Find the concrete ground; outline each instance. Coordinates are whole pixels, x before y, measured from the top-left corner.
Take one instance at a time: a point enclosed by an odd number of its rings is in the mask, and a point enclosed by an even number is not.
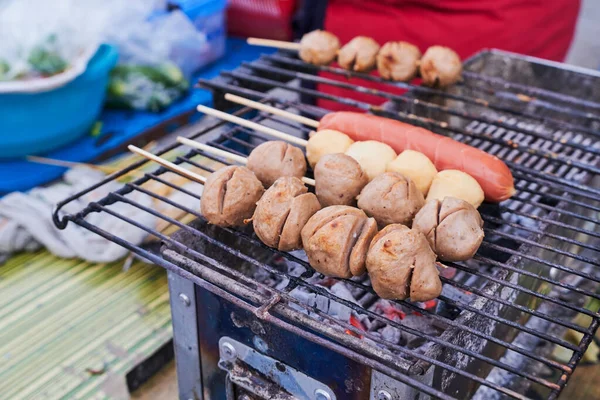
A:
[[[583,0],[576,32],[574,40],[566,60],[567,63],[594,69],[600,69],[600,22],[600,0]],[[596,365],[579,366],[560,399],[569,400],[600,398],[600,386],[596,383],[600,381],[600,366]],[[174,363],[170,363],[154,377],[133,394],[132,398],[138,400],[150,400],[177,399],[177,389],[176,373]]]

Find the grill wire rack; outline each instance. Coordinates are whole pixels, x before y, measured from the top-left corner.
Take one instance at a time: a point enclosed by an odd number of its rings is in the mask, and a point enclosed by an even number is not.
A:
[[[336,295],[310,280],[315,274],[302,252],[284,253],[264,246],[248,228],[221,228],[208,225],[198,210],[201,195],[163,178],[168,171],[163,166],[142,175],[72,214],[60,210],[131,172],[141,170],[149,161],[139,161],[58,204],[53,216],[56,225],[63,230],[71,221],[141,256],[252,312],[259,318],[282,327],[376,369],[434,398],[530,398],[531,389],[548,399],[557,398],[594,337],[599,324],[600,210],[599,168],[600,144],[600,78],[561,65],[496,51],[486,51],[467,61],[463,81],[444,92],[407,83],[390,84],[376,77],[333,68],[309,66],[286,52],[265,56],[234,71],[222,73],[219,79],[198,83],[218,94],[229,92],[318,119],[328,111],[307,102],[319,98],[421,126],[482,149],[505,160],[515,176],[516,196],[498,205],[484,204],[481,209],[486,237],[473,261],[447,264],[458,272],[452,277],[442,277],[444,289],[436,307],[401,300],[395,303],[426,316],[446,330],[438,336],[422,332]],[[357,315],[366,316],[433,344],[423,351],[394,344],[295,299],[289,292],[299,287],[350,308]],[[217,121],[189,137],[244,156],[269,136]],[[163,242],[162,256],[126,240],[116,232],[107,232],[85,219],[92,213],[103,213],[121,220]],[[120,212],[112,206],[122,202],[179,227],[179,234],[170,237]],[[305,138],[311,129],[277,117],[243,108],[234,114]],[[188,148],[174,163],[212,173],[215,163],[228,165],[228,160]],[[187,225],[131,198],[134,193],[168,205],[198,218]],[[187,207],[148,188],[149,181],[197,199],[197,208]],[[376,297],[367,279],[335,279],[344,282],[363,298]],[[286,286],[278,290],[255,278],[258,270],[285,280]],[[569,353],[568,362],[557,361],[550,353],[555,346]],[[388,101],[378,106],[352,97],[357,93]],[[433,366],[436,376],[431,386],[417,379]],[[575,332],[580,341],[576,345],[562,338],[566,329]],[[343,90],[346,95],[338,96],[318,90],[325,85]],[[457,388],[458,378],[469,383],[468,389]],[[162,154],[181,146],[173,144],[157,154]],[[183,232],[194,241],[179,239]]]

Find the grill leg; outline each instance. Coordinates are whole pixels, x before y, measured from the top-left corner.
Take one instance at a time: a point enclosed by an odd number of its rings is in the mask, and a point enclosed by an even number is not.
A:
[[[178,381],[179,395],[180,400],[196,399],[203,400],[202,380],[200,360],[200,349],[198,341],[198,334],[196,320],[196,303],[194,286],[193,282],[184,279],[172,272],[168,272],[168,277],[173,328],[175,357]]]

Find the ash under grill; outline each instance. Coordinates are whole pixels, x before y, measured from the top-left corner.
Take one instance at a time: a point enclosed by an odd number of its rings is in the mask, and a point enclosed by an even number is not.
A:
[[[207,392],[216,397],[241,382],[231,360],[223,359],[219,370],[206,355],[222,348],[222,336],[235,337],[265,354],[327,385],[337,398],[376,398],[384,375],[400,398],[415,396],[445,398],[557,397],[591,340],[598,326],[599,211],[600,93],[595,93],[599,78],[503,52],[485,52],[466,63],[465,80],[445,92],[404,83],[390,85],[376,78],[328,67],[312,67],[285,53],[263,57],[215,80],[200,82],[215,92],[215,104],[228,107],[219,95],[228,92],[262,101],[318,119],[328,111],[313,105],[316,99],[329,100],[421,126],[492,153],[506,161],[514,174],[517,195],[499,205],[485,204],[480,207],[486,236],[478,254],[469,262],[453,263],[442,273],[443,293],[436,302],[383,301],[374,294],[367,277],[344,279],[325,278],[310,268],[303,252],[281,253],[262,245],[250,228],[232,229],[209,226],[198,210],[168,199],[144,186],[148,181],[168,186],[199,201],[200,195],[160,178],[167,171],[160,167],[72,215],[54,215],[58,227],[72,221],[126,247],[195,284],[196,332],[202,367],[198,374]],[[85,218],[91,212],[102,212],[124,220],[164,242],[162,257],[91,225]],[[247,129],[218,123],[192,137],[243,156],[269,137]],[[124,201],[180,228],[172,238],[112,210],[110,204]],[[136,191],[198,217],[189,226],[130,199],[127,194]],[[262,113],[241,109],[238,115],[304,138],[311,129]],[[176,158],[175,163],[209,172],[226,160],[194,150]],[[337,360],[342,372],[313,365],[324,353]],[[572,353],[568,363],[553,360],[551,350],[557,345]],[[347,90],[349,97],[338,97],[316,89],[317,85]],[[567,328],[582,335],[577,346],[561,338]],[[378,107],[352,95],[366,93],[387,102]],[[140,162],[107,179],[114,179],[145,164]],[[280,382],[283,392],[294,390]],[[362,85],[379,83],[377,90]],[[184,311],[174,309],[174,320]],[[175,321],[175,343],[180,329]],[[278,380],[276,371],[267,380]],[[314,73],[328,72],[328,78]],[[62,203],[59,208],[83,194]],[[308,351],[318,345],[319,352]]]

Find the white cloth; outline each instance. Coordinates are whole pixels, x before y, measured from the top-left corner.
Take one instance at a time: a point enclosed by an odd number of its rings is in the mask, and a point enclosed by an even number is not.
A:
[[[110,262],[124,257],[128,250],[98,235],[71,222],[64,231],[57,229],[52,220],[52,213],[56,203],[85,188],[90,186],[104,177],[101,172],[83,167],[70,169],[64,176],[65,181],[45,188],[36,188],[27,193],[12,193],[0,199],[0,256],[23,250],[32,250],[42,245],[55,255],[66,258],[78,257],[93,262]],[[99,213],[93,212],[86,217],[86,221],[133,244],[140,244],[147,236],[146,232],[128,223],[105,212]],[[64,207],[62,212],[72,214],[79,212],[91,202],[104,197],[110,192],[121,188],[121,183],[110,182]],[[108,207],[113,211],[128,217],[146,227],[155,227],[156,217],[131,205],[120,202]],[[152,208],[151,197],[137,191],[126,195],[137,203]]]

